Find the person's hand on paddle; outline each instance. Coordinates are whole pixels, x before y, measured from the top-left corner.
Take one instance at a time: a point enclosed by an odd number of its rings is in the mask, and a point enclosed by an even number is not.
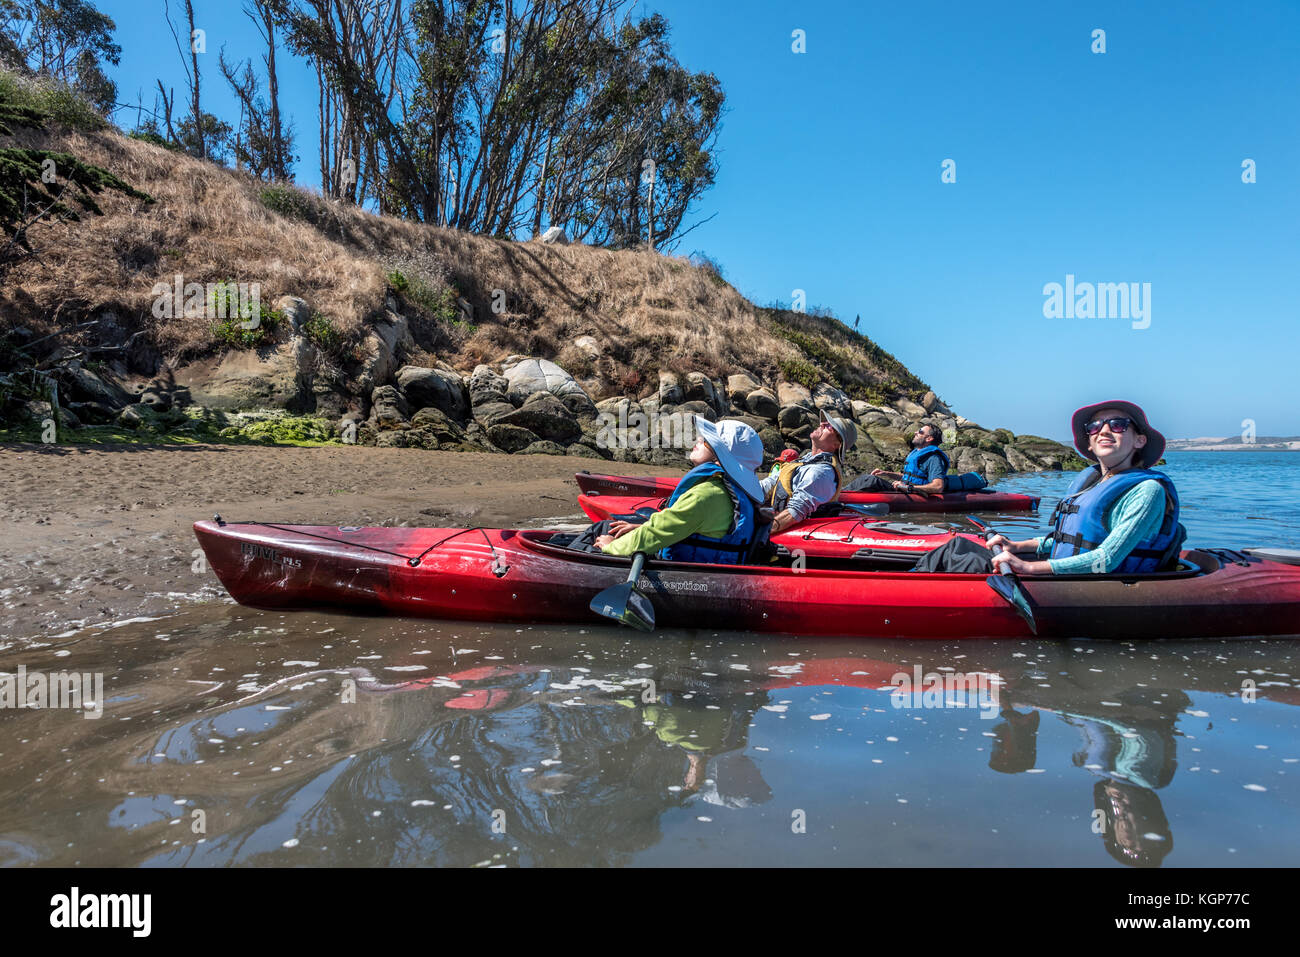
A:
[[[1010,550],[1015,550],[1015,543],[1004,535],[997,534],[986,541],[987,547],[996,554],[999,550],[999,546],[1004,546]]]
[[[639,527],[638,524],[615,520],[608,526],[611,537],[615,539]]]
[[[1041,561],[1025,561],[1009,551],[1002,551],[992,557],[991,561],[995,573],[1001,573],[1001,566],[1005,564],[1015,575],[1049,575],[1053,573],[1049,562],[1045,560]]]
[[[1010,551],[1000,551],[992,557],[991,561],[995,572],[1001,573],[1000,565],[1005,564],[1010,568],[1013,573],[1020,574],[1025,574],[1028,563],[1027,563],[1017,557]]]
[[[908,491],[908,483],[901,481],[894,481],[891,486],[896,490],[905,492]]]

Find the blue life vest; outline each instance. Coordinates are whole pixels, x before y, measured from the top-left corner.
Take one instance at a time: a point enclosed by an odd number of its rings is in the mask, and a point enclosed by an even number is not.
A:
[[[722,564],[744,564],[752,554],[758,529],[757,506],[744,491],[735,487],[719,464],[712,462],[694,467],[680,480],[664,507],[669,508],[689,489],[700,482],[709,480],[714,476],[720,476],[733,504],[733,518],[730,530],[721,538],[708,537],[697,533],[661,550],[657,557],[665,560]]]
[[[947,455],[937,446],[928,446],[924,448],[911,450],[905,462],[902,471],[902,480],[917,485],[923,485],[928,483],[932,480],[923,469],[923,463],[930,455],[937,455],[942,463],[944,474],[950,467],[950,461]]]
[[[1091,466],[1078,476],[1053,514],[1054,525],[1051,558],[1063,558],[1095,549],[1110,532],[1105,523],[1108,511],[1117,500],[1141,482],[1154,479],[1160,483],[1166,494],[1166,505],[1164,518],[1156,534],[1139,542],[1113,573],[1138,573],[1159,571],[1181,540],[1178,497],[1172,481],[1163,473],[1148,469],[1128,469],[1101,481],[1099,466]]]

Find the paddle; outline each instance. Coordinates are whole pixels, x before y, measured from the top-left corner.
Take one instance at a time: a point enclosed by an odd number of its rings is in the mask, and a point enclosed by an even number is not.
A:
[[[1002,564],[1000,575],[990,575],[986,580],[987,584],[1011,605],[1024,619],[1033,634],[1037,635],[1037,627],[1028,600],[1021,587],[1018,579],[1007,564]],[[988,539],[998,534],[986,524],[968,515],[967,520],[977,527]],[[1000,552],[1008,551],[1004,544],[998,548]]]
[[[613,620],[645,632],[653,631],[655,626],[654,610],[649,598],[636,588],[646,557],[643,552],[637,552],[634,557],[630,573],[626,582],[604,589],[593,598],[590,604],[590,610]]]

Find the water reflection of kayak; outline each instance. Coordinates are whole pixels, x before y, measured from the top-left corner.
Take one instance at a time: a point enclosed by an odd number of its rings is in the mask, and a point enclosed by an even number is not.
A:
[[[1036,510],[1040,501],[1039,497],[983,489],[975,491],[949,492],[938,495],[911,494],[902,492],[841,492],[839,500],[847,504],[888,504],[891,511],[942,512]],[[579,472],[574,476],[581,492],[625,496],[667,496],[675,489],[679,477],[621,476]]]
[[[315,608],[325,605],[449,619],[544,622],[604,621],[587,607],[594,594],[627,578],[629,559],[573,551],[554,544],[555,532],[440,528],[357,528],[204,522],[195,523],[195,532],[214,571],[235,600],[258,607]],[[659,625],[788,633],[912,638],[1027,637],[1027,624],[979,575],[858,570],[852,561],[827,561],[806,566],[723,566],[650,561],[639,583],[654,605]],[[1220,549],[1187,551],[1179,571],[1129,576],[1059,576],[1021,579],[1038,623],[1038,636],[1099,638],[1256,636],[1300,633],[1300,568],[1241,552]]]

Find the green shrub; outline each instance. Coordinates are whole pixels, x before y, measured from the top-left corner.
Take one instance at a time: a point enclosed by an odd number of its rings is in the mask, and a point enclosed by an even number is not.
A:
[[[180,152],[181,148],[176,144],[170,142],[153,130],[139,129],[126,134],[129,138],[149,143],[174,152]]]
[[[807,361],[800,359],[785,359],[780,361],[780,370],[784,380],[803,385],[811,390],[822,380],[816,367]]]
[[[302,329],[307,338],[323,351],[332,354],[338,354],[342,352],[343,336],[334,325],[332,320],[327,317],[317,313],[312,315],[303,325]]]
[[[256,315],[241,316],[237,285],[231,280],[215,284],[210,304],[214,314],[225,313],[226,318],[219,320],[212,325],[213,336],[225,345],[236,348],[254,348],[274,340],[276,330],[284,318],[281,313],[267,308],[258,301]]]
[[[386,280],[390,288],[397,293],[402,294],[406,292],[409,287],[409,283],[406,277],[401,271],[394,269],[387,274]]]
[[[68,85],[53,79],[27,79],[0,68],[0,102],[15,107],[24,107],[49,116],[56,123],[81,131],[93,131],[107,126],[105,119],[82,97]]]
[[[266,208],[282,216],[315,224],[319,218],[319,210],[312,197],[303,191],[288,185],[275,184],[263,188],[260,192],[259,199]]]

